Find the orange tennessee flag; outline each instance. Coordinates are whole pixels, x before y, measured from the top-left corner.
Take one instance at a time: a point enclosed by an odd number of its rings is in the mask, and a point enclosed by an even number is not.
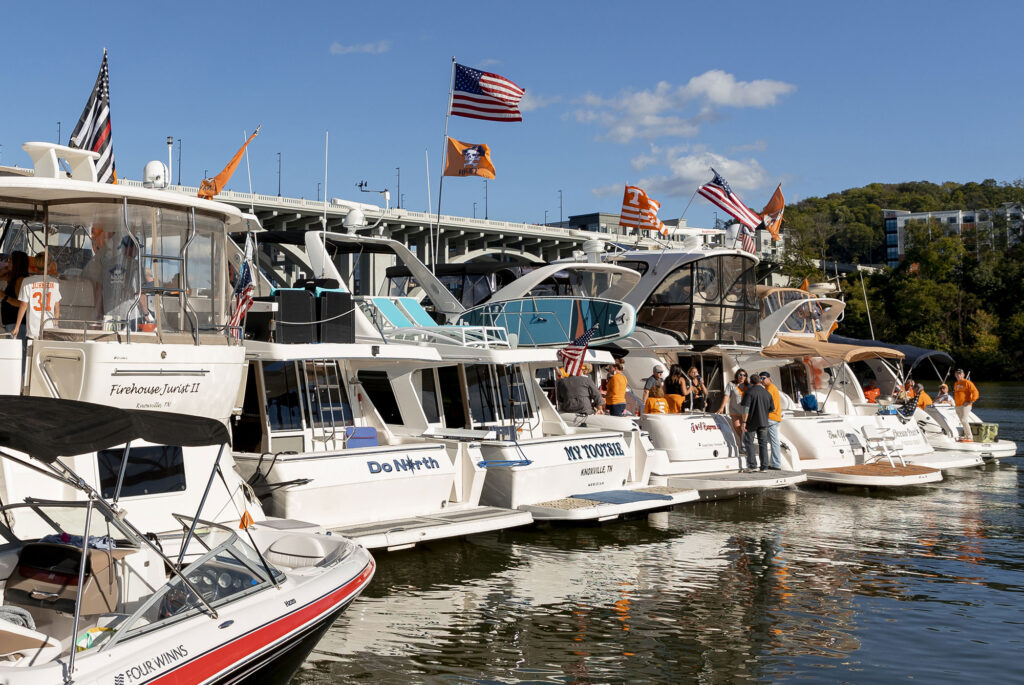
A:
[[[783,217],[785,202],[780,183],[775,192],[761,213],[765,229],[769,231],[774,241],[780,240],[780,229]]]
[[[444,176],[476,176],[495,180],[495,170],[490,155],[490,147],[485,144],[465,143],[448,137],[447,162],[444,172]]]
[[[644,190],[638,187],[626,185],[623,200],[622,208],[620,212],[620,226],[627,228],[654,230],[664,236],[668,234],[668,229],[658,217],[658,212],[661,204],[648,196]]]
[[[203,179],[200,189],[198,193],[198,197],[212,200],[215,195],[221,192],[232,176],[240,162],[247,146],[259,133],[261,126],[259,126],[232,158],[224,169],[215,177],[211,179]]]
[[[239,529],[244,530],[255,524],[253,518],[249,512],[245,510],[243,515],[240,520]]]

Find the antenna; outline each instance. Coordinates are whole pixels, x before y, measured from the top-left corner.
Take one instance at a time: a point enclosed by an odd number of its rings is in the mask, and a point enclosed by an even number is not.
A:
[[[250,211],[254,216],[255,214],[253,195],[252,180],[250,164],[249,161],[248,148],[246,145],[245,152],[247,171],[250,199]],[[248,140],[247,131],[243,129],[243,140]]]

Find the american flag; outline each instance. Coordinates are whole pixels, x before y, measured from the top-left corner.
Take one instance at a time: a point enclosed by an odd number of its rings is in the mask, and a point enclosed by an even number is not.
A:
[[[622,207],[620,214],[620,226],[650,230],[655,230],[664,236],[668,234],[667,228],[657,215],[661,204],[650,198],[642,188],[626,185],[625,189]]]
[[[586,352],[590,341],[598,330],[599,324],[594,324],[591,328],[579,336],[566,347],[558,351],[558,356],[563,365],[568,376],[572,376],[579,375]]]
[[[71,146],[100,153],[100,157],[96,164],[98,182],[116,183],[117,179],[111,140],[111,125],[109,99],[109,82],[107,53],[105,49],[100,70],[93,90],[77,125],[72,133],[70,142]]]
[[[238,276],[233,295],[233,309],[229,323],[230,329],[240,340],[242,337],[242,322],[247,312],[253,303],[254,286],[250,264],[253,254],[253,244],[251,240],[251,235],[247,235],[245,246],[245,256]]]
[[[725,179],[712,168],[714,178],[709,182],[701,186],[698,190],[700,194],[714,204],[728,213],[749,229],[754,230],[761,224],[762,220],[760,216],[744,204],[733,191]]]
[[[511,122],[522,122],[522,117],[518,105],[526,91],[509,80],[499,75],[474,69],[456,64],[454,86],[450,114],[458,116],[494,121]]]
[[[744,250],[751,253],[756,253],[756,248],[754,240],[754,234],[749,228],[744,225],[740,225],[738,237]]]

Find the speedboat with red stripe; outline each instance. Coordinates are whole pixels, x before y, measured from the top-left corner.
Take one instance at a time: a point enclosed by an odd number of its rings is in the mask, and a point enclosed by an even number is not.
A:
[[[220,421],[177,414],[112,408],[45,398],[4,397],[0,403],[0,454],[80,492],[69,502],[30,498],[0,508],[0,683],[107,683],[112,684],[286,682],[326,630],[370,582],[376,566],[368,551],[345,538],[257,524],[237,529],[200,518],[202,503],[195,516],[173,515],[182,528],[182,547],[169,557],[156,540],[141,533],[117,504],[108,500],[65,464],[60,456],[95,451],[139,439],[160,444],[221,444],[229,436]],[[55,405],[46,412],[37,412],[40,399]]]

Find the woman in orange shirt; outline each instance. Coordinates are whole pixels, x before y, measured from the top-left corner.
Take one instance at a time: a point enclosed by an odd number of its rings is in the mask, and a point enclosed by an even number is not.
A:
[[[608,413],[613,416],[623,416],[626,408],[626,403],[625,394],[627,386],[627,381],[623,371],[623,363],[621,359],[617,359],[614,364],[605,368],[608,374],[605,389],[606,390],[605,401]]]
[[[644,413],[651,414],[668,414],[668,404],[665,398],[664,388],[660,385],[656,385],[650,389],[647,400],[645,404]]]

